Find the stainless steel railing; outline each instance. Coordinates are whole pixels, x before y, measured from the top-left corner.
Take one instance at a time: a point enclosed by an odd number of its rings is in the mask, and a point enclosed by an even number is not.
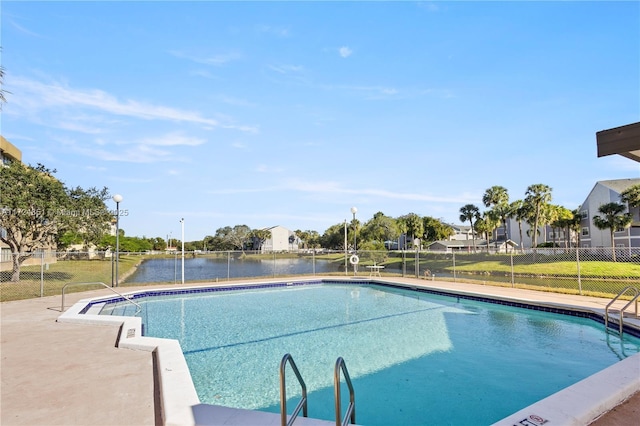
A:
[[[287,426],[292,425],[295,419],[302,408],[304,418],[308,416],[307,397],[307,391],[305,383],[291,355],[286,353],[280,363],[280,384],[281,406],[281,426]],[[286,395],[286,383],[285,372],[287,363],[289,363],[297,378],[302,388],[302,397],[287,422]]]
[[[355,414],[355,395],[354,390],[344,359],[340,356],[336,362],[334,372],[334,388],[335,400],[336,422],[336,426],[343,426],[350,423],[354,425],[356,421]],[[341,379],[340,381],[341,372],[343,374],[350,393],[350,401],[344,416],[342,418],[341,409]]]
[[[624,312],[631,304],[635,302],[635,316],[638,317],[638,299],[640,296],[640,290],[633,286],[627,286],[616,295],[607,305],[605,309],[605,329],[608,330],[609,315],[609,311],[612,304],[618,300],[621,296],[630,291],[633,292],[631,300],[623,307],[619,310],[619,333],[621,337],[623,333],[624,317]]]

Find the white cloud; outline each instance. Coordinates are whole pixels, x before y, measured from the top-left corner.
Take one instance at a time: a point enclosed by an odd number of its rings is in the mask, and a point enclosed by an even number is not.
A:
[[[54,110],[56,114],[64,116],[66,108],[90,108],[104,113],[118,116],[148,120],[163,120],[198,124],[211,128],[222,128],[238,130],[245,132],[256,133],[258,129],[253,126],[229,124],[222,123],[215,119],[206,117],[195,111],[188,111],[160,105],[128,99],[123,101],[104,91],[97,89],[74,89],[65,84],[56,82],[48,84],[20,77],[12,77],[11,81],[12,89],[16,94],[12,104],[24,110],[26,115],[39,119],[37,114],[42,110]],[[75,130],[87,133],[100,133],[100,129],[79,127]],[[108,120],[104,118],[98,119],[93,117],[90,122],[96,123],[112,121],[116,119]],[[65,113],[69,116],[82,116],[88,113],[82,112]],[[70,128],[71,124],[65,123],[56,126]]]
[[[352,55],[353,51],[348,47],[344,46],[338,49],[340,57],[346,58]]]
[[[172,133],[160,137],[148,138],[141,139],[137,143],[141,145],[162,146],[196,146],[204,144],[206,140],[199,138],[189,137],[176,133]]]
[[[229,188],[209,191],[212,194],[223,194],[227,195],[254,192],[296,191],[304,193],[309,193],[318,195],[325,194],[337,195],[341,194],[361,196],[372,196],[378,199],[388,199],[429,202],[460,204],[475,202],[477,201],[477,195],[465,193],[448,196],[441,196],[425,194],[407,193],[369,188],[345,188],[340,182],[334,181],[309,181],[293,180],[277,186],[272,186],[263,188],[241,189],[233,189]],[[265,166],[260,166],[264,169],[258,171],[271,171]]]

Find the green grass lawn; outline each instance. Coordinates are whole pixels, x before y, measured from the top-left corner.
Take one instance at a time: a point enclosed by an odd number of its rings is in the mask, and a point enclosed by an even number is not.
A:
[[[1,276],[2,280],[0,287],[0,302],[38,297],[43,289],[43,296],[61,295],[63,286],[69,283],[102,282],[110,286],[112,278],[112,266],[111,259],[105,260],[65,260],[52,263],[43,268],[39,265],[22,266],[19,282],[10,282],[11,271],[3,271]],[[133,268],[143,260],[143,256],[121,256],[118,269],[120,277],[126,276]],[[100,288],[96,285],[70,286],[66,292],[76,292]],[[44,284],[41,289],[41,276]]]

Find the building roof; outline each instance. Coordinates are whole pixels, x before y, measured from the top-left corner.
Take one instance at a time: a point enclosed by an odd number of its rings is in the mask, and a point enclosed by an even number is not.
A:
[[[600,181],[596,183],[603,185],[619,194],[627,189],[632,186],[640,184],[640,178],[631,178],[629,179],[621,179]]]
[[[22,154],[20,150],[2,136],[0,134],[0,155],[3,159],[7,158],[11,160],[21,162],[22,160]]]
[[[467,225],[445,224],[447,225],[451,227],[451,228],[460,232],[469,232],[471,229],[471,227]]]
[[[474,244],[474,240],[468,239],[470,240],[442,240],[434,241],[426,247],[428,247],[432,245],[437,244],[447,247],[472,247]],[[487,241],[483,239],[475,239],[475,247],[482,246],[487,246]]]
[[[598,157],[601,157],[614,154],[618,154],[637,162],[640,162],[640,122],[601,131],[596,133]]]

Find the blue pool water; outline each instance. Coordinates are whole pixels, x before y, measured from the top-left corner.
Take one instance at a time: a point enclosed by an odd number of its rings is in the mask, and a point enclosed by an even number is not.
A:
[[[622,342],[616,335],[605,332],[602,324],[588,319],[369,284],[316,284],[309,285],[141,299],[145,335],[179,339],[200,399],[204,403],[275,412],[279,412],[279,363],[285,353],[292,355],[307,385],[310,417],[334,420],[333,369],[337,358],[343,356],[355,388],[357,423],[365,425],[490,424],[555,392],[640,351],[640,339],[627,335]],[[287,392],[290,412],[299,400],[300,390],[294,375],[289,370]]]

